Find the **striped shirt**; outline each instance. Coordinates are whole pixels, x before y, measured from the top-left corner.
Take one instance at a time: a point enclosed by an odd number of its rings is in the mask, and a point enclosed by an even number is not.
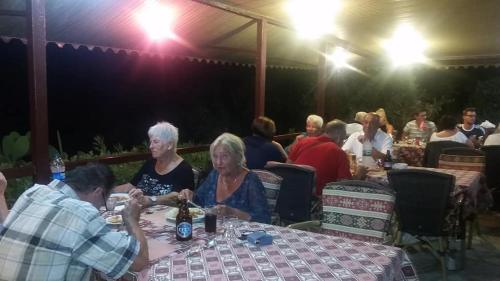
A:
[[[123,232],[117,232],[108,227],[96,208],[88,202],[79,200],[78,196],[71,187],[59,181],[55,180],[48,185],[35,185],[23,193],[16,202],[4,223],[4,228],[0,232],[0,280],[89,280],[92,268],[102,272],[111,278],[117,278],[123,275],[129,268],[139,251],[140,245],[136,239]]]
[[[413,120],[408,122],[405,126],[403,130],[404,133],[408,135],[408,137],[413,139],[416,138],[420,138],[424,140],[429,140],[430,136],[437,130],[436,125],[431,121],[424,121],[422,128],[421,128],[417,125],[416,120]]]

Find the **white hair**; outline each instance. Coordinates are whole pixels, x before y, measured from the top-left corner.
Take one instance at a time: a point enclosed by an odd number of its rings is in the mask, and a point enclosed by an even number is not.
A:
[[[165,142],[173,142],[175,148],[177,147],[178,137],[178,128],[177,128],[170,123],[168,122],[159,122],[153,126],[149,128],[148,133],[149,138],[155,137]]]
[[[246,163],[245,154],[245,146],[242,140],[237,136],[233,134],[229,133],[223,133],[218,137],[214,140],[210,146],[210,153],[212,160],[214,153],[216,147],[222,145],[226,146],[232,156],[236,161],[238,165],[243,167]]]
[[[323,118],[320,116],[312,114],[307,117],[306,122],[310,122],[314,124],[317,128],[321,129],[323,125]]]

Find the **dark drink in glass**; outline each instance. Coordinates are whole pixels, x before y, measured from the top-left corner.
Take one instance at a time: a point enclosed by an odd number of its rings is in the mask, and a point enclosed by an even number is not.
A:
[[[217,217],[216,213],[207,212],[205,215],[205,231],[208,233],[215,233],[216,231]]]

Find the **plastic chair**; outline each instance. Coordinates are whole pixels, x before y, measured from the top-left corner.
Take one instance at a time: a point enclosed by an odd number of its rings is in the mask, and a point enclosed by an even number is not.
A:
[[[452,141],[437,141],[435,142],[431,142],[427,143],[424,153],[423,163],[422,163],[424,167],[425,167],[438,168],[439,156],[441,154],[443,149],[448,148],[463,147],[467,148],[469,147],[465,144],[460,143]]]
[[[285,224],[296,222],[307,221],[311,219],[311,202],[313,194],[313,189],[315,185],[315,169],[310,166],[272,162],[266,165],[265,169],[283,178],[282,179],[280,190],[276,205],[276,211],[279,215],[281,221]]]
[[[272,215],[272,224],[279,224],[279,216],[276,212],[276,205],[280,190],[281,184],[283,178],[271,172],[266,170],[255,169],[251,171],[258,175],[259,178],[263,184],[264,187],[269,208]]]
[[[442,269],[443,279],[446,280],[447,276],[447,270],[445,260],[445,255],[448,250],[448,243],[447,239],[451,230],[451,226],[447,223],[446,218],[449,212],[449,207],[451,195],[455,185],[455,177],[451,175],[430,171],[414,169],[408,169],[404,170],[393,170],[388,172],[389,183],[396,192],[396,213],[398,217],[398,232],[396,243],[400,245],[402,232],[412,235],[425,245],[429,246],[432,253],[440,259]],[[427,238],[430,237],[439,237],[440,248],[438,252]]]

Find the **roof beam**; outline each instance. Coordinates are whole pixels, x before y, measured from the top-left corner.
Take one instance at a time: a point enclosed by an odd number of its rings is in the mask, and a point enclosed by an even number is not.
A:
[[[257,20],[265,20],[269,24],[295,31],[295,28],[291,25],[287,23],[268,16],[263,15],[255,12],[237,7],[215,0],[190,0],[192,1],[221,10],[252,19]],[[376,58],[375,54],[354,45],[347,41],[332,35],[325,37],[324,41],[340,46],[349,51],[355,54],[366,57],[371,58]]]
[[[253,20],[250,20],[250,21],[216,38],[206,43],[207,46],[213,45],[217,45],[217,44],[222,42],[231,37],[234,36],[239,33],[246,29],[252,25],[257,21]]]
[[[26,12],[24,11],[14,10],[10,10],[0,9],[0,16],[5,16],[22,17],[26,17]]]

